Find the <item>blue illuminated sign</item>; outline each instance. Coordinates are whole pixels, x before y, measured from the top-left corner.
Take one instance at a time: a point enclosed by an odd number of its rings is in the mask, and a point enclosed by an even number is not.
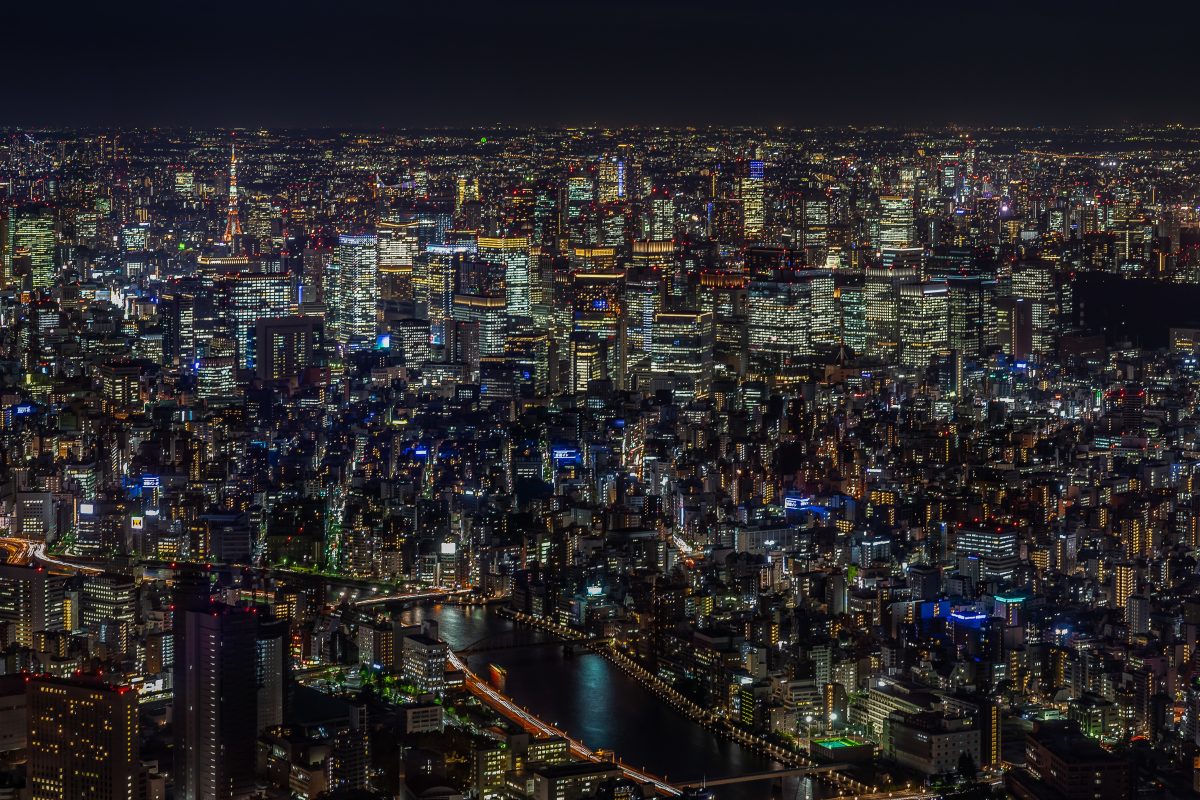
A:
[[[552,458],[556,465],[560,466],[564,463],[571,463],[580,464],[582,459],[581,454],[578,448],[564,447],[552,448]]]

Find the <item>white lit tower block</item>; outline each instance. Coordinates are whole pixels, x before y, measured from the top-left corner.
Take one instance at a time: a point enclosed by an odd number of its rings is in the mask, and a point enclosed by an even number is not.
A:
[[[948,349],[948,289],[945,283],[916,283],[900,286],[900,344],[899,355],[901,365],[919,371],[926,369],[935,357],[946,353]]]
[[[911,195],[897,194],[893,195],[885,195],[880,198],[881,209],[878,248],[905,248],[911,246],[915,239],[915,220],[913,199]]]
[[[326,296],[333,339],[353,349],[373,346],[377,327],[378,281],[378,237],[374,234],[340,234],[335,250],[330,278],[327,282]]]

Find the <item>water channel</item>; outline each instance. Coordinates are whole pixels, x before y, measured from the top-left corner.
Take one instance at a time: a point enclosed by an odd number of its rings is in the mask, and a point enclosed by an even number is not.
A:
[[[486,650],[468,655],[468,664],[478,675],[485,676],[491,662],[507,670],[506,694],[538,716],[556,725],[594,749],[610,749],[628,763],[673,781],[687,782],[704,777],[712,779],[780,768],[770,759],[720,738],[676,711],[599,655],[581,651],[572,657],[555,645]],[[483,642],[502,644],[513,623],[481,607],[431,605],[411,608],[404,613],[404,622],[415,623],[427,619],[437,620],[440,636],[458,651]],[[718,800],[768,800],[779,795],[778,780],[722,786],[716,789]],[[782,800],[812,800],[815,788],[811,781],[791,778],[784,781]]]

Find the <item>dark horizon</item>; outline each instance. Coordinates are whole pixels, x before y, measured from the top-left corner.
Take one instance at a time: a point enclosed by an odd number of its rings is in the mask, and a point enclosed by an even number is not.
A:
[[[902,127],[1074,126],[1111,127],[1129,124],[1200,124],[1200,110],[1187,103],[1188,36],[1200,14],[1193,5],[1134,16],[1123,3],[1069,0],[1046,9],[1025,0],[989,7],[936,0],[914,7],[874,2],[814,7],[806,4],[683,2],[583,4],[525,3],[521,8],[476,2],[410,7],[360,0],[330,10],[315,2],[258,2],[224,11],[137,0],[114,14],[69,1],[53,19],[29,5],[7,11],[14,35],[5,46],[14,68],[0,125],[11,127],[121,127],[417,128],[510,125],[514,127],[646,126],[834,127],[852,125]]]

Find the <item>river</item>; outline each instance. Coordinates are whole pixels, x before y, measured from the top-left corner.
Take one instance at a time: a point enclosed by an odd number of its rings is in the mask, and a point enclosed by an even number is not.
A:
[[[507,669],[506,694],[546,721],[554,724],[591,747],[611,750],[628,763],[670,780],[687,782],[705,777],[718,778],[779,768],[772,760],[718,737],[657,699],[653,694],[597,654],[581,651],[573,656],[565,656],[561,647],[543,646],[488,650],[468,655],[468,664],[476,673],[486,677],[489,662]],[[481,607],[432,605],[412,607],[402,615],[407,624],[436,619],[440,636],[458,651],[485,640],[500,645],[514,624]],[[771,780],[717,787],[718,800],[767,800],[773,796]],[[812,800],[814,787],[809,780],[787,779],[782,800]]]

